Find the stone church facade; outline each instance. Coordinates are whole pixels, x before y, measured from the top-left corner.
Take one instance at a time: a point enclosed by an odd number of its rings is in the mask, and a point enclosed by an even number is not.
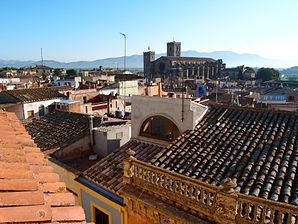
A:
[[[191,57],[181,57],[181,43],[175,41],[167,43],[167,56],[163,56],[155,60],[155,51],[148,51],[143,53],[144,63],[144,73],[145,77],[149,78],[158,77],[183,76],[187,78],[206,79],[215,79],[221,76],[221,70],[225,69],[225,65],[221,59],[216,60],[211,58]]]

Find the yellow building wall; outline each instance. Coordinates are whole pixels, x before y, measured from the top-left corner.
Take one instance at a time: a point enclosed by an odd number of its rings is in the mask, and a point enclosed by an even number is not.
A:
[[[86,220],[92,222],[96,223],[95,222],[95,208],[99,209],[105,213],[109,216],[109,223],[113,224],[115,223],[113,219],[112,213],[105,208],[104,208],[93,201],[89,201],[89,208],[84,207],[82,203],[82,191],[86,193],[100,201],[105,204],[113,208],[118,211],[121,216],[121,220],[120,224],[127,224],[128,222],[128,218],[127,213],[124,207],[112,201],[82,184],[78,182],[77,183],[79,191],[78,197],[79,201],[79,205],[83,207],[86,214],[86,209],[88,209],[91,215],[91,220]]]
[[[78,194],[79,196],[79,189],[78,184],[74,179],[78,177],[79,176],[70,170],[55,163],[56,162],[50,161],[53,159],[49,160],[49,164],[53,167],[54,171],[59,174],[60,178],[60,180],[64,182],[66,185],[67,189],[73,193],[74,193],[75,197],[75,201],[76,205],[78,205],[80,204]]]

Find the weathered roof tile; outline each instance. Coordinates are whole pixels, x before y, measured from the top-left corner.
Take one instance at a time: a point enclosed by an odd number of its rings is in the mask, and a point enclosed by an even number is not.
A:
[[[133,139],[109,155],[105,157],[84,172],[84,176],[95,183],[107,188],[114,192],[118,192],[121,187],[123,186],[122,182],[123,178],[123,161],[127,156],[126,151],[129,149],[135,151],[134,157],[140,160],[147,162],[162,149],[162,146]]]
[[[297,204],[298,192],[298,186],[297,181],[294,185],[292,181],[297,180],[298,169],[297,167],[298,157],[298,118],[297,113],[283,112],[278,112],[240,108],[212,107],[199,123],[194,131],[187,132],[163,150],[151,160],[151,164],[167,169],[213,184],[215,183],[219,184],[223,179],[228,177],[236,181],[238,190],[243,193],[288,203]]]

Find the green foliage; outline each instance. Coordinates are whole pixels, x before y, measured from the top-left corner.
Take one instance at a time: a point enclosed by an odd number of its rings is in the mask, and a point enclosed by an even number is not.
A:
[[[54,68],[54,76],[63,77],[63,75],[61,69],[56,68],[55,70]]]
[[[70,77],[76,77],[77,75],[77,71],[74,69],[70,69],[66,71],[67,76]]]
[[[257,72],[257,79],[261,79],[263,81],[275,80],[279,80],[280,78],[280,72],[278,70],[271,68],[260,68]]]
[[[42,73],[41,77],[42,77],[43,80],[47,80],[48,78],[47,74],[46,73]]]

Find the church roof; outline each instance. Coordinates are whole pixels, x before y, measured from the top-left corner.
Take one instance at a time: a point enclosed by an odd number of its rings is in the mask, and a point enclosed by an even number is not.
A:
[[[167,60],[181,62],[179,61],[194,62],[216,62],[217,60],[211,58],[197,57],[181,57],[167,56],[163,56],[158,59],[155,61],[165,59]]]

